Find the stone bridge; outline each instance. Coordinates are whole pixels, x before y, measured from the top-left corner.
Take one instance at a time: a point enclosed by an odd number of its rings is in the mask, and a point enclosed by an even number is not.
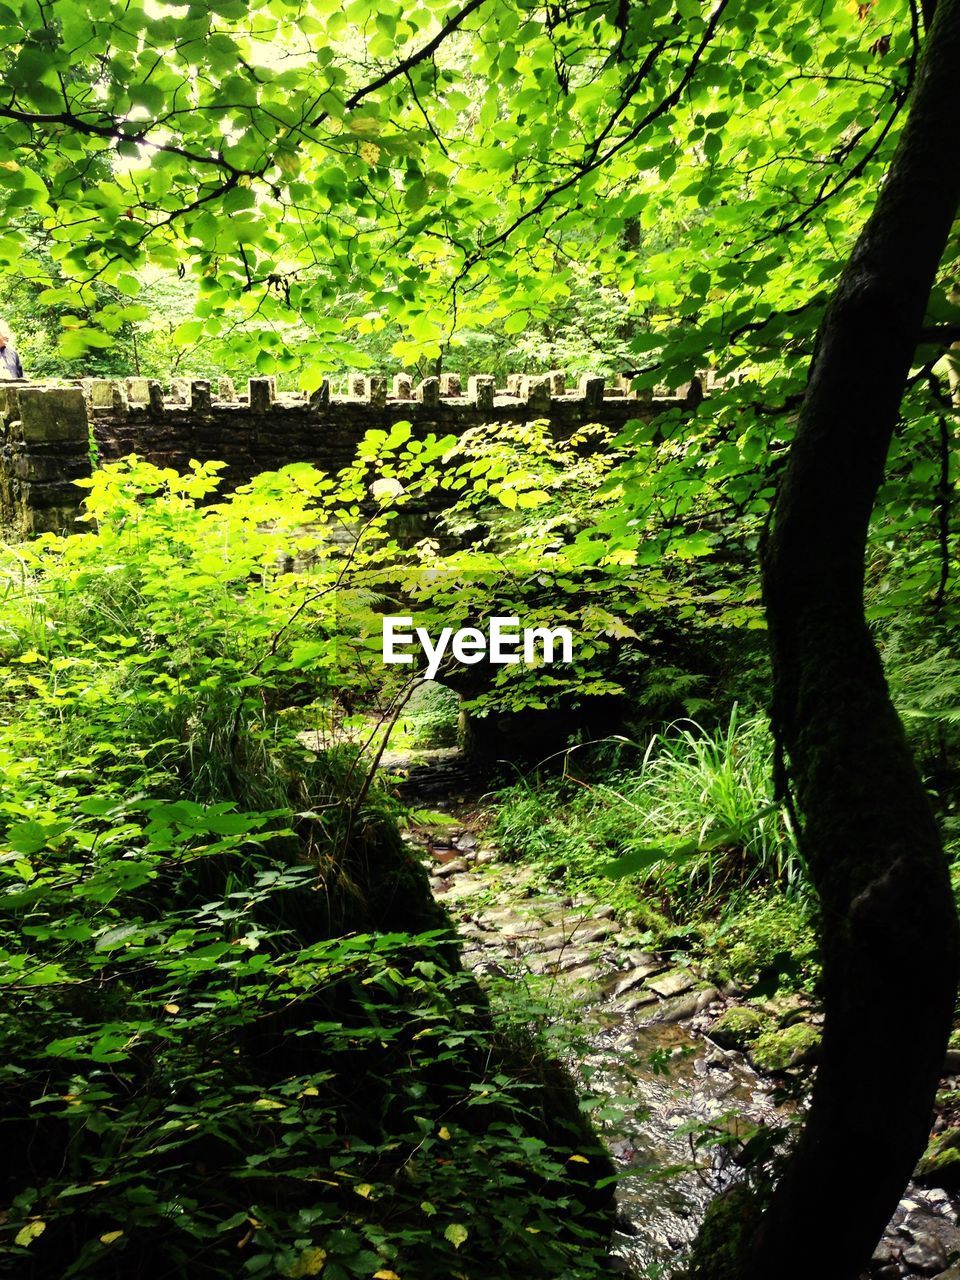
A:
[[[83,495],[73,482],[90,474],[94,466],[134,453],[154,464],[185,470],[189,461],[224,461],[226,487],[241,484],[261,472],[304,461],[333,474],[351,462],[365,432],[409,420],[415,436],[458,434],[482,424],[547,420],[559,439],[590,423],[617,429],[633,418],[647,419],[667,409],[696,403],[702,394],[700,380],[672,395],[638,398],[626,376],[607,387],[603,378],[583,375],[570,390],[563,372],[537,376],[511,375],[501,390],[490,375],[470,376],[465,386],[457,373],[427,378],[415,385],[408,376],[370,376],[350,376],[341,394],[333,394],[327,378],[315,392],[277,392],[274,378],[256,376],[238,396],[232,380],[176,379],[167,390],[158,381],[142,378],[78,380],[72,383],[0,382],[0,524],[9,537],[73,529]]]

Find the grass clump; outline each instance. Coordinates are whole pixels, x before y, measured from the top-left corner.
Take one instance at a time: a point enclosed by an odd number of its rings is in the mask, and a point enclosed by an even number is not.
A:
[[[506,855],[542,862],[549,873],[594,889],[618,875],[617,860],[630,870],[634,889],[679,916],[710,901],[719,902],[761,885],[799,894],[805,890],[804,868],[789,817],[772,797],[772,744],[766,723],[760,716],[746,717],[735,708],[726,726],[711,733],[692,722],[677,722],[652,738],[635,765],[615,767],[597,777],[580,777],[569,757],[563,777],[520,782],[502,792],[494,835]]]

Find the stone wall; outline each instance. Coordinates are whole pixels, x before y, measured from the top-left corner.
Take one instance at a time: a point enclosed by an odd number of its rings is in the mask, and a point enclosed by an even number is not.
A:
[[[88,410],[83,391],[77,387],[46,386],[15,383],[0,384],[0,527],[24,535],[74,527],[83,493],[73,482],[91,473],[91,443]]]
[[[183,470],[191,460],[226,462],[226,487],[240,484],[260,472],[303,460],[332,473],[351,462],[365,431],[409,420],[415,436],[457,434],[481,424],[548,419],[560,439],[591,422],[617,429],[630,420],[696,400],[700,383],[677,395],[639,400],[624,377],[608,389],[601,378],[586,376],[569,390],[562,372],[541,376],[510,375],[503,390],[487,375],[469,377],[464,388],[460,375],[450,374],[414,383],[400,374],[389,384],[383,376],[350,376],[343,394],[333,394],[327,379],[315,393],[277,393],[273,378],[252,378],[239,396],[231,380],[176,379],[166,392],[159,382],[141,378],[84,380],[74,385],[0,384],[0,416],[3,445],[0,460],[0,517],[4,526],[24,533],[71,528],[83,494],[70,482],[90,472],[90,447],[102,463],[134,453],[153,463]]]

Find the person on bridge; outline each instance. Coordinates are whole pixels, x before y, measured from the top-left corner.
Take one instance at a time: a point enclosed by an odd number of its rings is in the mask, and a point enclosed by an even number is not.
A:
[[[9,327],[5,321],[0,320],[0,379],[12,380],[25,378],[24,371],[18,354],[13,342]]]

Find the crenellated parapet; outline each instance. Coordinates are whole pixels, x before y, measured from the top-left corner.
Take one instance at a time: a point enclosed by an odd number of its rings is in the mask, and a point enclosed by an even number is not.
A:
[[[703,392],[699,381],[673,395],[637,396],[627,376],[610,383],[589,374],[573,380],[560,371],[539,375],[511,374],[502,388],[491,375],[444,374],[418,379],[405,375],[352,374],[336,382],[326,378],[312,391],[279,391],[274,377],[254,376],[239,390],[231,378],[176,377],[168,386],[144,377],[83,379],[73,383],[0,383],[0,518],[4,526],[28,533],[72,527],[83,493],[71,482],[90,473],[94,457],[102,463],[134,453],[156,464],[183,470],[191,460],[224,462],[227,487],[294,462],[308,462],[333,473],[352,462],[365,432],[409,421],[415,436],[460,434],[479,425],[547,420],[558,438],[566,438],[587,423],[618,429],[631,419],[649,418],[669,408],[697,403]]]

